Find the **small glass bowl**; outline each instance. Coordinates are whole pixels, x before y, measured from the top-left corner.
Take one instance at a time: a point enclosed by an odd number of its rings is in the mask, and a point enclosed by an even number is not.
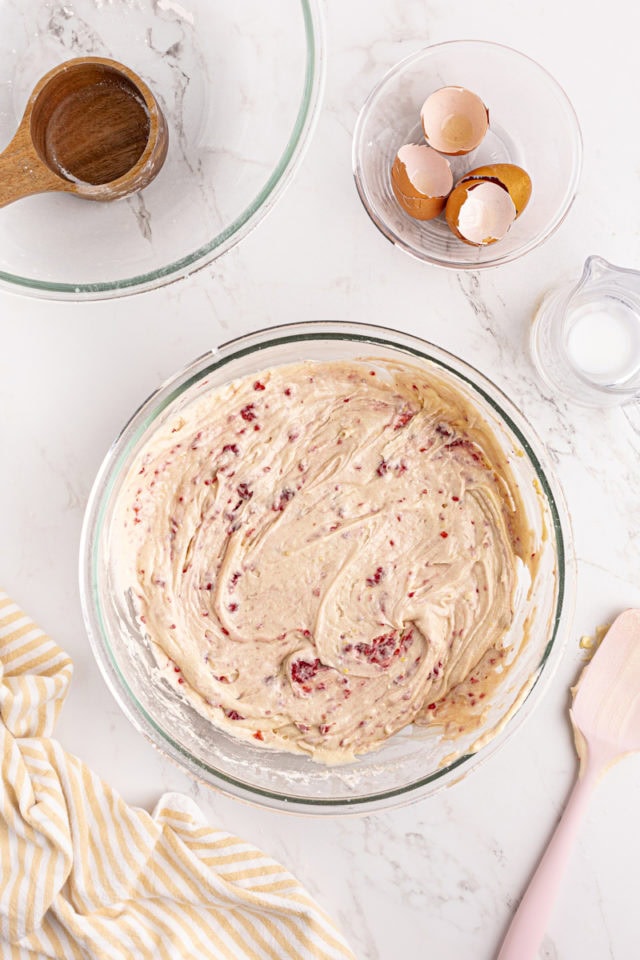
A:
[[[371,219],[389,240],[423,261],[457,269],[476,269],[510,262],[536,247],[560,225],[573,202],[581,172],[582,138],[576,114],[564,91],[547,71],[525,55],[505,46],[490,42],[470,40],[448,42],[427,47],[394,66],[373,89],[360,112],[353,136],[353,170],[358,193]],[[431,93],[445,85],[463,86],[480,96],[489,111],[490,129],[478,148],[465,156],[449,158],[455,182],[473,167],[496,163],[513,163],[527,170],[534,186],[529,204],[502,240],[479,248],[463,243],[451,233],[443,214],[431,221],[414,220],[400,207],[392,191],[390,173],[396,153],[403,144],[425,142],[420,121],[420,107]]]
[[[95,482],[86,511],[80,555],[80,586],[85,621],[96,660],[115,698],[131,721],[158,749],[198,779],[230,795],[276,809],[317,814],[367,812],[416,800],[455,782],[494,752],[528,715],[541,694],[559,659],[571,615],[574,574],[569,521],[541,444],[517,409],[491,382],[467,364],[425,341],[385,328],[353,323],[303,323],[272,328],[237,339],[198,359],[155,392],[133,416],[109,451]],[[518,590],[514,618],[507,640],[516,659],[491,704],[483,727],[456,740],[446,739],[434,728],[406,728],[389,739],[380,749],[343,766],[324,766],[302,756],[268,750],[234,737],[214,727],[162,679],[127,595],[115,586],[119,556],[111,529],[119,492],[138,451],[156,430],[199,396],[231,380],[256,374],[266,368],[302,360],[350,360],[367,357],[417,364],[451,381],[486,420],[509,459],[535,538],[540,567],[529,590]]]
[[[324,68],[322,27],[318,0],[243,0],[242,4],[219,0],[107,0],[23,0],[18,4],[0,0],[0,150],[6,146],[15,132],[32,89],[43,74],[61,62],[85,55],[113,58],[136,72],[148,85],[159,102],[169,127],[169,150],[164,166],[147,189],[119,201],[100,203],[52,193],[30,197],[0,209],[0,282],[14,291],[49,298],[77,300],[107,298],[152,289],[189,274],[220,256],[248,233],[271,208],[298,166],[318,112]]]

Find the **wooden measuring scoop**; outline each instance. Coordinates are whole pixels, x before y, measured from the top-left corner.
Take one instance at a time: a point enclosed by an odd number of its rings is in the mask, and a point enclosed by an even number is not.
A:
[[[591,792],[601,777],[615,761],[630,753],[640,751],[640,610],[627,610],[616,618],[588,666],[583,671],[575,691],[571,715],[580,762],[579,776],[554,835],[550,841],[508,930],[497,960],[532,960],[536,957],[560,884],[568,857]]]
[[[32,194],[50,191],[65,191],[85,199],[108,201],[123,197],[147,186],[160,170],[167,154],[168,134],[166,122],[155,98],[147,86],[133,71],[113,60],[94,57],[84,57],[64,62],[47,73],[38,83],[31,94],[17,132],[0,157],[0,207]]]

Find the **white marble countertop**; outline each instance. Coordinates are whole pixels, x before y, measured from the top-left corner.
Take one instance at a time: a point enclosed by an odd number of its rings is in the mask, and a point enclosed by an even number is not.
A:
[[[492,958],[577,772],[568,718],[568,690],[585,659],[578,640],[627,606],[640,606],[640,434],[625,411],[588,411],[550,396],[540,385],[527,353],[527,332],[536,303],[547,287],[580,274],[585,257],[595,252],[622,266],[640,267],[640,146],[635,103],[639,7],[614,0],[598,12],[574,1],[520,4],[508,0],[473,5],[446,1],[374,0],[357,4],[329,0],[327,14],[327,80],[323,110],[308,153],[288,191],[257,230],[213,266],[159,291],[109,302],[71,304],[0,294],[0,387],[2,451],[0,539],[3,587],[75,658],[75,680],[57,732],[64,746],[87,761],[132,802],[150,807],[163,789],[179,789],[195,797],[208,816],[253,841],[291,868],[336,919],[362,960]],[[404,808],[371,816],[316,820],[255,809],[200,787],[153,751],[121,715],[92,658],[81,616],[77,580],[78,543],[86,499],[103,454],[130,413],[164,378],[207,349],[246,331],[298,320],[345,319],[387,324],[424,337],[471,362],[512,396],[544,441],[565,491],[572,518],[578,569],[576,613],[561,665],[537,709],[498,754],[453,788]],[[395,61],[427,43],[460,38],[488,38],[516,47],[542,63],[563,85],[579,114],[586,158],[579,194],[567,220],[545,244],[515,263],[489,271],[457,273],[423,265],[394,248],[373,227],[356,196],[350,168],[351,135],[359,106],[371,87]],[[631,757],[612,770],[594,796],[540,954],[544,958],[636,960],[639,940],[640,839],[634,813],[640,806],[640,759]]]

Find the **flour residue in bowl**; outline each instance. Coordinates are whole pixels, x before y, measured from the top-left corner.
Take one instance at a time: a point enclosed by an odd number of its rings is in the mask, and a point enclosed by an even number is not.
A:
[[[215,726],[264,746],[307,754],[322,762],[345,762],[373,749],[411,723],[444,725],[450,734],[479,726],[493,691],[509,670],[505,636],[513,621],[515,589],[533,560],[530,535],[518,490],[507,461],[489,427],[466,397],[446,380],[413,365],[379,361],[309,362],[277,367],[210,391],[162,424],[138,452],[118,498],[110,548],[118,569],[119,586],[134,598],[137,615],[165,675]]]

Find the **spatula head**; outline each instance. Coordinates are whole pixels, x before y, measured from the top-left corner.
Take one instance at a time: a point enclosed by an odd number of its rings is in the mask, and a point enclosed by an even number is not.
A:
[[[571,712],[572,720],[588,743],[596,741],[617,747],[621,754],[640,750],[640,610],[632,609],[620,614],[609,629],[592,659],[583,672],[579,680]]]

